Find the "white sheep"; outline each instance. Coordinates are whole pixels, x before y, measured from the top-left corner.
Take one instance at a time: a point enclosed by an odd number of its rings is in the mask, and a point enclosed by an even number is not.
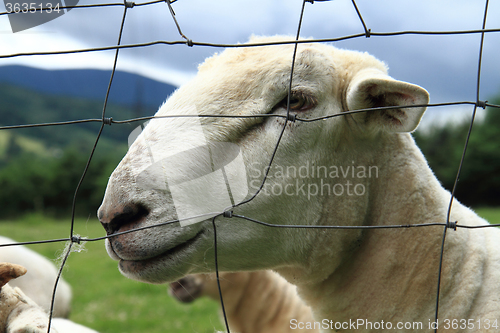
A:
[[[58,270],[52,262],[45,257],[26,247],[17,245],[11,246],[0,247],[0,262],[8,262],[20,265],[27,268],[27,274],[18,279],[13,280],[10,284],[14,287],[18,287],[37,304],[41,306],[46,312],[50,312],[53,291],[55,282],[58,274]],[[58,281],[53,315],[56,317],[61,317],[65,318],[69,315],[71,308],[72,291],[70,285],[62,278]],[[15,244],[15,240],[0,236],[0,244]]]
[[[342,331],[432,331],[436,325],[443,332],[458,323],[462,332],[479,332],[487,325],[500,325],[500,231],[495,228],[449,230],[446,237],[441,279],[439,322],[434,322],[439,259],[443,233],[443,226],[369,230],[307,229],[269,227],[234,216],[243,216],[275,225],[344,226],[388,226],[446,222],[451,195],[441,186],[409,133],[416,128],[428,102],[428,93],[420,87],[388,77],[386,65],[368,54],[338,49],[318,42],[298,45],[291,90],[290,122],[281,117],[258,118],[190,117],[154,119],[148,124],[111,176],[98,217],[109,234],[181,219],[181,225],[173,223],[115,236],[106,241],[107,254],[119,262],[119,270],[129,278],[152,283],[175,281],[187,274],[214,271],[214,230],[211,217],[235,204],[232,217],[216,217],[218,265],[221,271],[273,269],[297,287],[300,297],[312,308],[316,322],[324,332]],[[261,115],[285,116],[286,110],[293,44],[264,47],[231,48],[206,60],[193,80],[176,91],[158,111],[157,116],[186,114],[244,116]],[[458,225],[480,226],[488,223],[454,199],[449,221],[458,221]],[[250,201],[237,206],[248,184],[247,199],[257,192],[265,172],[269,175],[261,191]],[[221,142],[238,146],[226,156],[212,148]],[[352,113],[346,111],[387,106],[391,109]],[[340,116],[312,122],[292,121],[294,116],[305,120],[336,115]],[[262,38],[251,42],[265,42],[284,38]],[[271,169],[267,168],[279,139]],[[213,211],[202,208],[213,202]],[[196,220],[188,221],[188,215],[198,216]],[[183,188],[184,197],[177,194]]]
[[[8,283],[12,284],[18,278],[26,274],[27,269],[22,266],[10,263],[0,263],[0,333],[47,333],[49,321],[49,315],[46,311],[27,296],[23,292],[19,287],[11,287]],[[98,333],[98,332],[63,318],[52,318],[50,333]]]
[[[242,333],[282,333],[289,332],[306,333],[320,332],[318,330],[302,328],[292,328],[299,323],[314,322],[311,309],[303,303],[297,294],[296,287],[290,284],[278,274],[269,271],[241,272],[219,272],[219,280],[227,318],[231,331]],[[206,296],[216,301],[220,300],[218,287],[215,273],[210,274],[196,274],[190,275],[170,284],[169,293],[181,302],[190,302],[202,296]]]

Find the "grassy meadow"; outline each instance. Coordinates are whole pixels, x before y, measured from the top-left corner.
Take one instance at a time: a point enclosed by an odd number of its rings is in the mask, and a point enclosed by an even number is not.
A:
[[[65,266],[63,276],[72,286],[74,295],[73,300],[71,319],[103,333],[162,333],[166,332],[187,333],[212,333],[223,328],[219,321],[217,302],[202,298],[190,305],[180,304],[168,296],[166,285],[152,285],[136,282],[123,277],[118,271],[117,264],[109,258],[104,248],[104,241],[85,242],[82,248],[74,247],[76,251],[71,254]],[[69,221],[55,220],[36,215],[29,215],[24,218],[10,221],[0,221],[0,234],[21,241],[29,241],[67,238],[70,233]],[[89,238],[104,236],[104,231],[95,217],[88,220],[77,219],[74,226],[76,234]],[[65,246],[65,242],[31,245],[29,247],[57,262]],[[500,208],[485,208],[475,210],[492,223],[500,223]]]

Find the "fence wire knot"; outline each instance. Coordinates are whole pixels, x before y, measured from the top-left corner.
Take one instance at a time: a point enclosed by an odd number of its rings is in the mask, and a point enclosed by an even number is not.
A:
[[[187,39],[186,37],[186,42],[187,46],[192,47],[194,45],[192,40],[191,39]]]
[[[230,218],[234,217],[233,216],[233,211],[224,211],[223,213],[223,217]]]
[[[287,121],[295,122],[296,120],[296,115],[294,114],[288,114],[287,117]]]
[[[480,108],[486,109],[486,105],[487,101],[477,101],[476,104],[477,107],[482,107]]]
[[[102,122],[106,125],[111,125],[113,121],[113,118],[111,117],[107,118],[103,118]]]
[[[77,235],[73,235],[71,238],[71,242],[74,243],[80,244],[81,242],[81,236]]]
[[[446,227],[452,229],[456,231],[457,229],[457,223],[459,222],[455,221],[453,222],[449,221],[446,223]]]

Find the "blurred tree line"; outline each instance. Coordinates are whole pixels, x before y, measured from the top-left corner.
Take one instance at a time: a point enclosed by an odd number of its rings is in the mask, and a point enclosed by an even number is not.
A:
[[[66,217],[70,213],[75,190],[82,175],[101,124],[97,123],[82,123],[78,124],[18,129],[0,130],[0,218],[14,217],[34,212],[55,216]],[[11,125],[41,123],[91,118],[100,119],[102,112],[102,102],[70,97],[48,95],[15,86],[0,84],[0,126]],[[128,136],[139,123],[105,126],[86,176],[77,195],[76,214],[83,217],[95,216],[102,199],[109,176],[126,152]],[[106,115],[118,120],[136,117],[138,111],[118,105],[108,104]],[[147,110],[151,115],[154,110]]]
[[[466,153],[465,159],[455,194],[458,200],[467,205],[475,207],[482,206],[500,206],[500,109],[488,108],[482,121],[475,121]],[[429,130],[415,132],[414,136],[417,143],[426,157],[431,168],[444,187],[451,191],[456,177],[470,123],[470,121],[454,125],[450,124],[444,127],[434,127]],[[478,108],[478,113],[484,111]]]
[[[0,204],[2,208],[0,212],[0,218],[13,217],[32,212],[36,212],[54,216],[66,216],[70,213],[76,187],[83,173],[91,148],[87,146],[85,150],[74,147],[68,147],[56,157],[44,157],[29,153],[22,153],[11,159],[0,171]],[[109,175],[120,160],[119,156],[104,157],[100,155],[96,155],[91,164],[77,196],[76,214],[87,217],[90,215],[94,217],[102,199]]]

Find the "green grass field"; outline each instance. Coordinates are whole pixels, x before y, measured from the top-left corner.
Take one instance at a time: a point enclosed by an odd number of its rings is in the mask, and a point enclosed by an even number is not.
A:
[[[109,258],[105,250],[103,241],[86,242],[80,251],[71,254],[65,266],[64,277],[72,286],[74,294],[71,319],[103,333],[161,333],[167,332],[188,333],[213,333],[216,329],[221,330],[222,326],[219,321],[217,303],[207,299],[202,299],[191,305],[179,304],[167,295],[167,285],[152,285],[136,282],[123,277],[118,271],[117,264]],[[45,240],[69,237],[70,229],[69,221],[54,220],[34,215],[17,220],[0,222],[0,234],[21,241]],[[75,222],[75,234],[90,238],[104,236],[104,231],[97,220],[93,218],[87,221],[79,219]],[[32,245],[31,248],[57,262],[57,258],[64,250],[65,242]],[[492,223],[500,223],[500,208],[485,208],[475,210]]]

